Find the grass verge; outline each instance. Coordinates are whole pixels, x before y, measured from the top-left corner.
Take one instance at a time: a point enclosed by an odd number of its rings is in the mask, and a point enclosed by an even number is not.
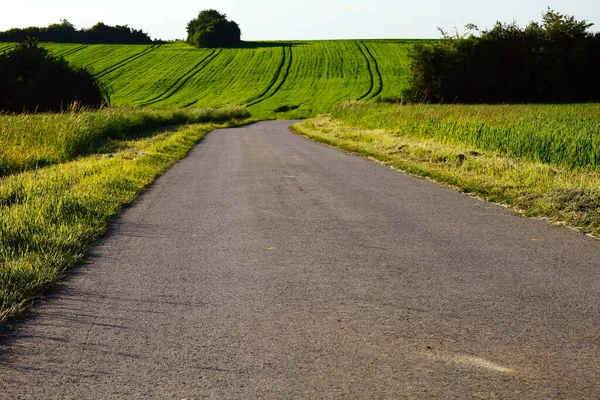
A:
[[[68,269],[81,262],[92,244],[106,232],[113,218],[118,215],[123,206],[129,204],[161,174],[170,166],[185,156],[192,147],[210,131],[217,128],[242,124],[240,121],[219,125],[215,124],[187,125],[175,130],[138,138],[134,140],[113,140],[108,146],[113,152],[82,157],[72,161],[0,178],[0,324],[4,323],[27,308],[31,303],[57,284],[63,277]]]
[[[245,107],[231,106],[218,109],[211,108],[170,109],[162,110],[134,108],[108,108],[98,111],[75,111],[55,114],[47,113],[11,115],[0,115],[0,177],[27,170],[69,161],[81,156],[98,152],[111,139],[125,139],[133,135],[150,129],[172,125],[213,122],[226,122],[233,118],[242,119],[251,117]]]
[[[405,105],[350,101],[334,106],[331,114],[334,119],[341,121],[348,125],[366,129],[383,129],[398,132],[399,135],[417,138],[430,139],[446,144],[473,146],[485,150],[499,153],[508,156],[570,168],[600,167],[600,103],[547,105],[541,104],[507,105],[460,105],[414,104]]]
[[[472,146],[442,143],[434,139],[416,138],[404,135],[396,130],[373,130],[354,127],[327,116],[304,121],[291,126],[296,132],[316,141],[340,148],[345,151],[370,157],[394,168],[452,186],[464,192],[473,194],[493,202],[505,204],[527,216],[543,217],[559,223],[564,223],[584,233],[600,237],[600,172],[596,170],[571,169],[502,155],[497,152],[480,149]]]

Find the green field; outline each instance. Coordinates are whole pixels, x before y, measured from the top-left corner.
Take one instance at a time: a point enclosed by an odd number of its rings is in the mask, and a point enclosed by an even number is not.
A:
[[[129,203],[170,165],[180,159],[207,132],[225,122],[232,126],[266,118],[301,118],[330,113],[297,125],[294,129],[312,139],[372,158],[401,170],[433,179],[495,202],[506,204],[528,215],[546,217],[600,237],[600,104],[542,105],[404,105],[379,103],[372,99],[397,97],[408,82],[408,53],[417,40],[344,40],[328,41],[246,43],[239,48],[197,49],[182,43],[146,45],[108,45],[44,44],[47,48],[76,65],[85,66],[112,89],[112,107],[93,112],[74,109],[58,114],[0,115],[0,324],[24,309],[61,279],[68,268],[82,260],[88,248],[107,228],[122,206]],[[15,45],[0,43],[0,53]],[[171,125],[205,123],[177,128]],[[215,109],[227,105],[242,105]]]
[[[71,63],[89,68],[112,89],[112,105],[134,107],[143,106],[164,108],[217,107],[230,104],[247,105],[254,116],[266,118],[280,117],[285,118],[306,117],[329,112],[333,104],[350,99],[368,99],[380,96],[397,96],[407,83],[408,63],[407,53],[417,40],[341,40],[335,41],[247,42],[238,48],[212,49],[196,49],[182,42],[156,45],[115,45],[45,44],[53,53],[63,56]],[[0,51],[12,44],[0,44]]]

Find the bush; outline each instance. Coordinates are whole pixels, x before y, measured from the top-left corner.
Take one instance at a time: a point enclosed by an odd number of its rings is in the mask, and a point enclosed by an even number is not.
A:
[[[52,56],[49,51],[39,46],[37,40],[30,39],[19,44],[11,51],[0,55],[0,110],[11,112],[38,111],[61,111],[74,104],[89,108],[97,108],[109,103],[109,97],[106,90],[89,71],[83,68],[73,68],[63,58]]]
[[[408,88],[403,94],[407,100],[421,102],[452,103],[556,103],[596,101],[600,100],[600,78],[597,72],[600,68],[600,34],[592,34],[587,30],[593,25],[548,9],[543,15],[543,24],[532,22],[523,30],[515,24],[503,24],[499,22],[490,30],[479,31],[475,25],[467,26],[478,33],[465,36],[449,36],[445,34],[443,39],[431,45],[417,45],[411,55],[411,74]]]
[[[188,37],[187,42],[192,45],[198,47],[224,47],[239,44],[241,41],[241,32],[238,24],[233,21],[229,21],[226,16],[213,9],[200,11],[198,18],[190,21],[187,26]]]

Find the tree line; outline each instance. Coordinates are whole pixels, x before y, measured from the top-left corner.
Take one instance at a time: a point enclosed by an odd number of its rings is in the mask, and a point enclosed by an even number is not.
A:
[[[62,20],[60,23],[52,24],[47,27],[14,28],[0,33],[0,42],[20,42],[30,38],[36,38],[40,41],[45,42],[73,43],[92,44],[109,44],[113,43],[132,44],[141,44],[154,43],[149,35],[141,30],[131,28],[126,25],[122,25],[110,26],[100,22],[88,29],[76,29],[75,26],[66,20]]]
[[[443,38],[431,44],[416,46],[411,56],[411,72],[409,88],[403,92],[404,100],[419,102],[452,103],[555,103],[600,101],[600,34],[588,31],[593,24],[548,9],[543,15],[541,23],[532,22],[523,29],[514,23],[508,24],[498,22],[492,29],[480,31],[474,24],[466,26],[473,32],[468,35],[449,35],[443,32]]]

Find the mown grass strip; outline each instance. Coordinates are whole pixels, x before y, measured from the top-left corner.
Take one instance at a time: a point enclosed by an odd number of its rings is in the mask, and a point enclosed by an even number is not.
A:
[[[90,246],[106,232],[111,222],[125,205],[129,204],[161,174],[171,165],[185,156],[190,149],[210,131],[216,128],[241,124],[233,118],[223,126],[212,123],[198,125],[187,125],[176,130],[130,140],[113,141],[111,153],[91,156],[34,171],[25,172],[0,179],[0,219],[0,324],[20,313],[59,282],[70,268],[83,261]]]
[[[358,128],[327,116],[323,116],[296,124],[292,128],[297,132],[311,139],[357,154],[370,157],[394,168],[412,174],[425,177],[494,202],[506,204],[526,216],[542,217],[574,228],[584,233],[600,237],[600,173],[599,169],[587,170],[575,170],[508,156],[472,146],[444,143],[432,138],[417,138],[397,130]]]

